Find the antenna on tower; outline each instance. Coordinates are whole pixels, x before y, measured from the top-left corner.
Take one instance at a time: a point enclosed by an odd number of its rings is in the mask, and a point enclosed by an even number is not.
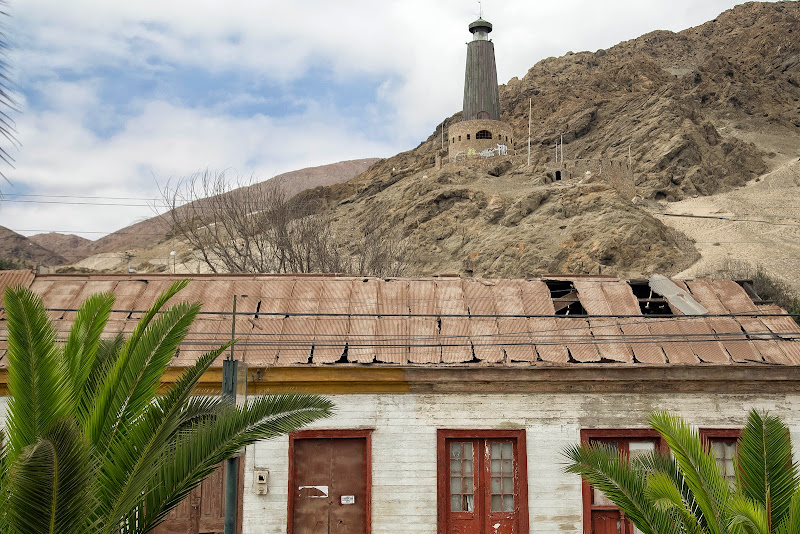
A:
[[[479,10],[479,14],[478,12],[479,19],[482,19],[482,4],[481,0],[478,0]]]

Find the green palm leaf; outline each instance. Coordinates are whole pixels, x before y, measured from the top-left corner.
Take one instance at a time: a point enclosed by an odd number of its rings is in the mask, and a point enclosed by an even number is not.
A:
[[[646,491],[646,472],[636,469],[635,463],[628,463],[627,458],[620,458],[616,448],[600,444],[601,445],[578,445],[566,448],[564,455],[572,462],[565,467],[566,472],[579,474],[620,508],[631,521],[645,534],[673,534],[674,518],[670,513],[654,506]]]
[[[731,494],[731,489],[709,447],[702,446],[698,433],[679,417],[664,411],[651,413],[649,420],[652,427],[660,433],[668,445],[680,468],[686,483],[693,495],[697,506],[705,520],[704,527],[710,534],[724,534],[727,530],[727,509]]]
[[[93,476],[88,446],[75,423],[69,417],[55,422],[34,444],[28,446],[23,450],[9,475],[9,493],[7,521],[12,532],[19,534],[66,534],[84,532],[84,523],[92,505],[92,495],[86,490]]]
[[[771,530],[768,524],[768,519],[766,510],[761,504],[746,497],[740,494],[735,496],[729,503],[730,519],[730,526],[732,531],[739,531],[745,534],[770,534]]]
[[[333,404],[325,398],[314,395],[286,394],[257,397],[244,407],[239,408],[228,405],[215,418],[206,420],[196,425],[192,432],[179,433],[168,457],[159,466],[158,472],[151,483],[152,490],[147,493],[143,507],[144,521],[147,528],[152,528],[164,518],[170,509],[182,501],[208,475],[215,470],[220,462],[236,454],[246,446],[263,439],[267,439],[293,431],[318,419],[329,416],[333,410]]]
[[[774,530],[775,534],[795,534],[800,532],[800,490],[793,495],[790,504],[789,509],[783,520]]]
[[[789,511],[791,499],[799,490],[797,467],[792,458],[792,446],[788,428],[776,417],[753,410],[749,414],[747,423],[739,441],[739,464],[742,493],[750,499],[766,507],[769,526],[779,524]]]
[[[4,297],[7,317],[8,339],[8,385],[10,396],[8,407],[7,423],[9,431],[9,456],[12,463],[26,446],[36,443],[41,435],[57,420],[70,413],[73,406],[70,383],[66,378],[66,370],[55,342],[56,334],[39,297],[28,289],[20,288],[7,288]]]

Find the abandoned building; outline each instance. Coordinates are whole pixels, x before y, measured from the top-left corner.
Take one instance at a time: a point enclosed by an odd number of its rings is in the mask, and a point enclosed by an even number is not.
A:
[[[473,40],[467,44],[467,53],[462,118],[461,122],[453,124],[449,127],[448,157],[451,161],[476,156],[486,157],[507,155],[513,145],[513,132],[511,126],[501,120],[494,45],[487,35],[492,31],[492,24],[480,18],[469,25],[469,30],[473,36]]]
[[[762,301],[746,281],[710,280],[671,281],[663,277],[628,281],[608,276],[557,276],[520,280],[491,280],[450,277],[386,279],[307,275],[218,275],[195,275],[179,299],[203,302],[204,310],[171,365],[177,370],[231,337],[233,316],[238,340],[233,357],[246,363],[248,395],[294,390],[326,394],[337,404],[335,416],[296,433],[246,448],[239,481],[239,531],[245,533],[520,533],[631,534],[617,509],[577,477],[563,472],[562,449],[581,440],[610,442],[630,453],[654,448],[660,440],[645,424],[652,409],[672,410],[696,425],[710,440],[724,469],[731,475],[736,436],[751,408],[766,409],[786,420],[795,441],[800,438],[800,332],[793,320],[775,305]],[[130,332],[140,315],[176,277],[169,275],[37,275],[28,271],[0,272],[0,286],[23,285],[40,294],[60,333],[67,329],[80,302],[95,292],[113,292],[117,297],[108,332]],[[224,479],[220,470],[174,511],[159,533],[220,533]],[[0,356],[0,424],[7,403],[5,346]],[[220,392],[220,361],[201,382],[205,393]]]

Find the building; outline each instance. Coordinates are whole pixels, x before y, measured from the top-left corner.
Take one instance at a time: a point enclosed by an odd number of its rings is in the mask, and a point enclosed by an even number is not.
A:
[[[768,409],[786,421],[796,442],[800,439],[800,330],[782,310],[759,299],[747,282],[651,279],[627,281],[608,276],[555,276],[522,280],[489,280],[448,277],[397,279],[303,275],[197,275],[179,297],[204,302],[204,311],[172,364],[177,370],[189,364],[200,353],[230,338],[233,301],[237,300],[235,357],[247,363],[249,394],[296,390],[325,393],[337,404],[337,415],[305,430],[246,448],[240,481],[241,533],[373,532],[378,533],[628,533],[618,513],[575,476],[563,472],[562,448],[583,439],[611,441],[630,453],[654,447],[658,439],[646,426],[646,416],[655,408],[675,411],[703,429],[727,467],[733,451],[733,441],[750,408]],[[20,271],[0,273],[0,285],[25,285],[41,295],[60,331],[66,330],[79,303],[91,293],[108,290],[118,295],[109,330],[129,332],[142,311],[176,278],[169,275],[38,275]],[[177,509],[162,532],[218,532],[222,475],[209,478],[189,501]],[[206,393],[219,392],[222,373],[217,365],[201,384]],[[0,356],[0,415],[5,409],[6,368]]]
[[[499,96],[494,49],[494,44],[487,36],[492,30],[492,24],[480,18],[469,25],[469,30],[473,36],[473,40],[467,44],[467,52],[462,120],[450,126],[448,154],[451,161],[477,156],[488,157],[508,154],[513,144],[513,132],[511,126],[501,120]]]

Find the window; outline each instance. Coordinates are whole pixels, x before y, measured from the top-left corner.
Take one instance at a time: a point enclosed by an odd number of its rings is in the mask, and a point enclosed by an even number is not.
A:
[[[738,454],[738,439],[741,434],[741,430],[737,429],[700,429],[700,435],[707,440],[725,477],[733,487],[736,483],[736,476],[734,464],[734,459]]]
[[[481,130],[476,133],[476,139],[492,139],[492,133],[487,130]]]
[[[584,479],[582,491],[583,496],[584,534],[640,534],[639,530],[635,528],[619,509],[600,492],[591,487]],[[581,443],[603,444],[616,448],[620,453],[630,458],[656,450],[666,450],[666,446],[657,432],[651,429],[613,429],[609,430],[581,430]]]
[[[528,532],[527,491],[527,477],[524,430],[491,430],[483,431],[461,430],[439,430],[437,438],[438,456],[438,512],[439,532]]]
[[[551,280],[543,280],[549,289],[554,306],[556,315],[587,315],[587,312],[580,302],[578,293],[571,281]]]
[[[460,143],[461,139],[461,135],[458,136],[458,140]]]
[[[466,137],[467,140],[470,140],[471,136],[470,138],[471,134],[467,134]]]
[[[490,115],[488,112],[484,111],[480,111],[477,115],[477,119],[490,119]]]

